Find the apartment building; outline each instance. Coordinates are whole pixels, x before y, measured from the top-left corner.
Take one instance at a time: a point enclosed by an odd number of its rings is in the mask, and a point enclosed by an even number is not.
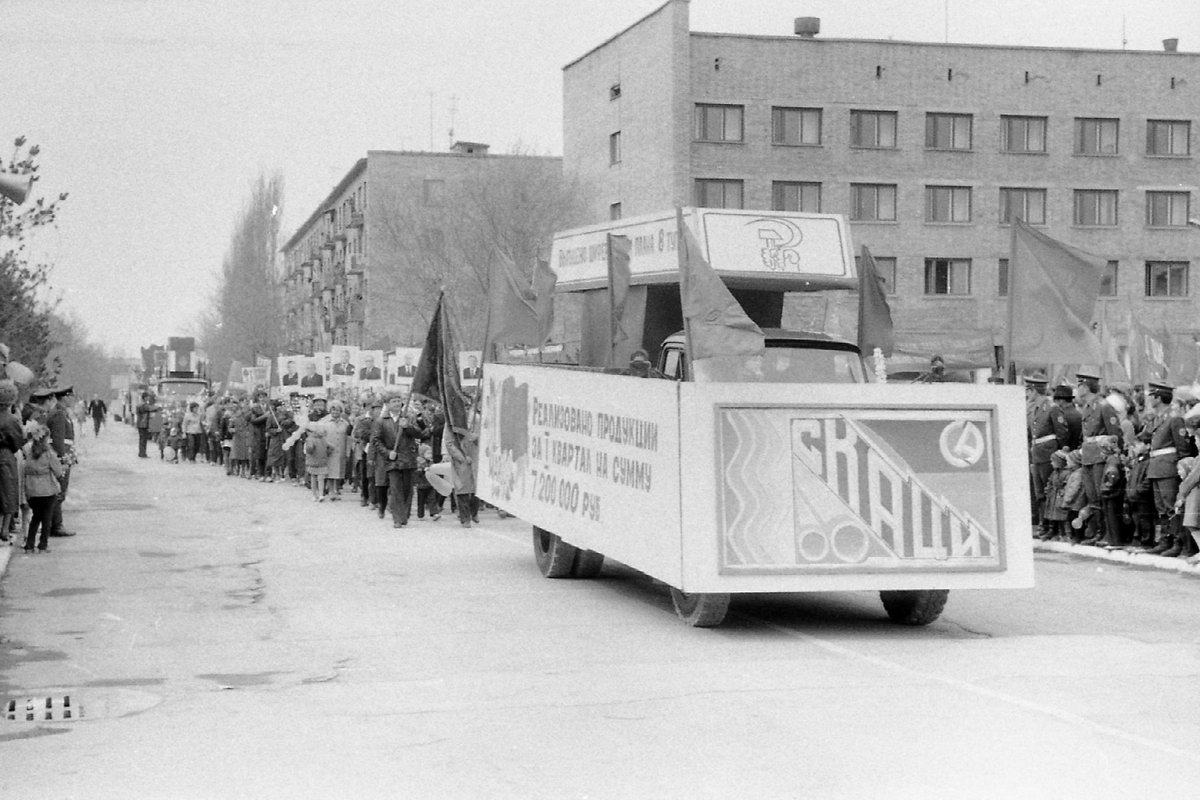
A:
[[[458,258],[463,250],[455,245],[469,236],[461,206],[468,196],[479,209],[481,193],[515,189],[537,179],[558,180],[561,176],[561,158],[548,156],[493,154],[487,144],[459,141],[446,152],[400,151],[370,151],[359,159],[281,248],[283,255],[286,345],[288,352],[310,354],[342,345],[388,350],[399,345],[419,345],[424,339],[439,287],[453,283],[465,267]]]
[[[1196,121],[1200,116],[1200,54],[1179,52],[1169,39],[1161,51],[1092,50],[821,38],[815,19],[780,20],[781,36],[692,32],[687,0],[672,0],[564,67],[564,168],[595,188],[589,212],[590,222],[659,211],[675,204],[842,213],[850,218],[855,247],[867,244],[885,276],[897,330],[988,335],[1002,345],[1007,317],[1007,264],[1012,219],[1021,218],[1056,238],[1106,259],[1098,314],[1119,335],[1128,328],[1130,315],[1182,335],[1200,331],[1195,270],[1200,261],[1200,228],[1189,225],[1198,188]],[[831,327],[827,306],[789,297],[790,324]],[[853,312],[841,315],[843,335],[853,335]]]

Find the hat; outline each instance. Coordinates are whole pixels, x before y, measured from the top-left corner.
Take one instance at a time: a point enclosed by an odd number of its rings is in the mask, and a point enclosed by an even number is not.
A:
[[[56,398],[61,399],[74,394],[73,385],[69,385],[63,389],[54,391],[53,393]]]
[[[1185,423],[1192,427],[1200,426],[1200,405],[1195,406],[1185,413],[1184,418]]]
[[[1099,381],[1100,377],[1096,370],[1089,368],[1082,368],[1077,370],[1075,374],[1077,380],[1088,380]]]
[[[1047,378],[1042,372],[1038,372],[1031,375],[1025,376],[1024,381],[1026,385],[1030,385],[1045,386],[1048,382]]]
[[[640,348],[633,351],[630,358],[630,362],[643,362],[648,363],[649,359],[646,350]]]
[[[931,365],[935,363],[940,363],[944,365],[945,361],[943,357],[939,354],[934,354],[930,360]]]
[[[1074,400],[1074,391],[1072,387],[1068,385],[1059,385],[1054,388],[1052,396],[1054,400]]]
[[[32,399],[37,402],[41,402],[56,396],[53,390],[43,387],[33,391],[31,394]]]
[[[1149,391],[1161,390],[1172,391],[1175,389],[1170,385],[1157,381],[1149,381],[1147,385]]]

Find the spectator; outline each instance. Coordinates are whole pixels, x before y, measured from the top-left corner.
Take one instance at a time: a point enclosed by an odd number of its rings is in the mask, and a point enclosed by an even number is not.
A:
[[[65,469],[54,452],[50,438],[50,430],[46,425],[36,422],[31,422],[29,443],[26,447],[25,480],[25,492],[32,514],[24,546],[25,552],[33,552],[35,545],[40,552],[48,552],[48,536],[52,534],[54,508],[57,503],[61,487],[60,482],[65,475]]]
[[[92,398],[87,405],[87,411],[92,419],[94,430],[94,436],[98,436],[101,428],[105,423],[107,411],[107,407],[104,401],[100,399],[99,395],[94,393]]]
[[[16,386],[11,381],[0,381],[0,542],[7,542],[9,538],[9,530],[21,509],[21,503],[17,454],[24,444],[25,436],[20,422],[13,412],[18,396]]]

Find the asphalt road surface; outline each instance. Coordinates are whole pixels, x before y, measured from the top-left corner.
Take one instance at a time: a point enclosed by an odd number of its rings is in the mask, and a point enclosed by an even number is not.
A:
[[[616,564],[595,581],[545,581],[534,566],[528,525],[484,511],[479,526],[464,530],[449,515],[396,530],[353,502],[315,504],[301,488],[227,478],[216,467],[138,460],[132,430],[112,424],[98,439],[86,437],[66,517],[77,537],[52,540],[49,555],[15,554],[0,587],[0,698],[15,703],[17,720],[0,720],[0,798],[1060,798],[1195,798],[1200,792],[1200,579],[1052,554],[1039,555],[1035,590],[952,593],[943,618],[927,628],[905,629],[887,622],[876,595],[864,593],[736,597],[729,619],[719,629],[689,629],[674,617],[665,587]],[[64,696],[75,714],[63,721]]]

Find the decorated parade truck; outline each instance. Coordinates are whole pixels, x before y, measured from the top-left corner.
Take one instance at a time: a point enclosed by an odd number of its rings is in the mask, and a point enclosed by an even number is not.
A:
[[[968,384],[898,385],[866,382],[856,346],[830,336],[778,329],[783,292],[853,287],[856,280],[844,217],[689,208],[683,216],[707,260],[765,332],[765,354],[747,359],[746,370],[714,381],[691,365],[686,336],[680,335],[675,213],[565,233],[555,241],[560,290],[607,293],[592,257],[607,257],[598,239],[616,231],[646,245],[644,260],[635,246],[630,266],[634,301],[643,303],[642,344],[658,352],[661,371],[649,379],[587,363],[589,310],[604,308],[603,299],[584,298],[582,354],[579,365],[488,364],[484,374],[477,491],[482,498],[531,523],[536,564],[547,578],[596,577],[606,556],[668,584],[676,611],[689,625],[712,626],[722,621],[735,593],[879,590],[888,616],[905,624],[927,624],[938,617],[952,589],[1028,588],[1033,582],[1023,400],[1019,387]]]

